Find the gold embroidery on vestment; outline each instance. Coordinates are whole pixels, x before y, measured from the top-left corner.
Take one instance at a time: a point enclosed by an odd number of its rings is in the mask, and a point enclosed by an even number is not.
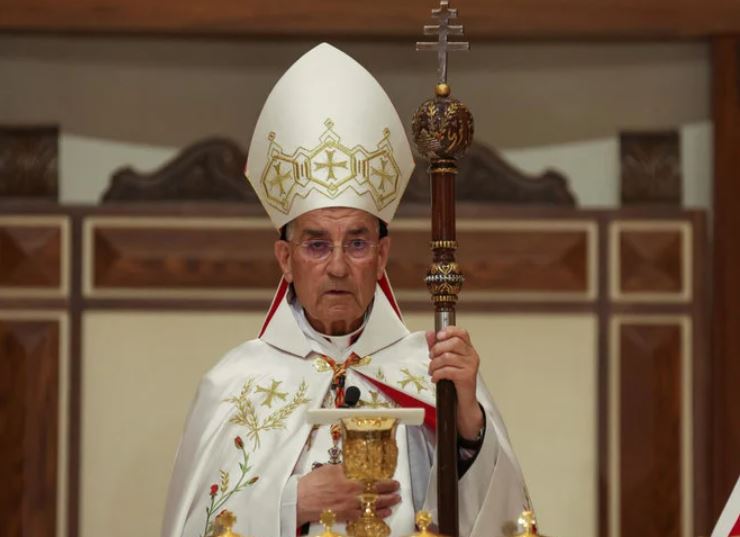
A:
[[[322,373],[332,371],[332,367],[322,357],[318,357],[313,360],[313,365],[317,372]]]
[[[399,193],[400,169],[394,158],[389,129],[385,128],[375,150],[358,145],[351,148],[342,144],[341,138],[333,129],[334,123],[328,118],[324,124],[326,128],[320,136],[318,145],[312,148],[299,147],[290,155],[276,142],[277,136],[273,131],[268,136],[269,143],[267,161],[260,180],[267,203],[284,214],[288,214],[296,197],[305,198],[313,191],[332,200],[349,189],[354,190],[358,196],[369,194],[379,211],[395,200]]]
[[[423,392],[421,391],[429,390],[428,380],[422,375],[414,375],[406,368],[402,368],[401,371],[405,377],[397,382],[401,388],[406,388],[407,384],[412,384],[415,389],[416,387],[417,393]]]
[[[261,419],[250,397],[254,391],[254,378],[249,378],[244,384],[239,395],[231,397],[225,400],[233,405],[235,412],[229,421],[235,424],[243,426],[247,429],[247,438],[252,441],[253,449],[260,447],[260,433],[272,430],[284,429],[286,420],[298,407],[312,401],[306,397],[307,383],[302,381],[297,391],[289,402],[278,408],[263,419]]]
[[[387,380],[383,371],[382,368],[379,367],[377,370],[376,375],[377,380],[384,382],[387,382]]]
[[[393,408],[396,406],[391,402],[382,400],[379,393],[373,390],[369,390],[371,401],[360,400],[359,404],[358,406],[366,408]]]
[[[271,407],[274,398],[278,398],[283,401],[285,401],[287,396],[287,392],[281,392],[277,390],[278,386],[283,382],[281,381],[272,380],[271,386],[268,388],[257,386],[256,391],[258,393],[264,393],[265,397],[261,404],[263,406]]]

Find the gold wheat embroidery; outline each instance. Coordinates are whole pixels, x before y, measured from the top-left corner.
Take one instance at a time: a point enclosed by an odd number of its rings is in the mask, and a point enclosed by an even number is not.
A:
[[[233,405],[235,412],[229,421],[235,424],[243,426],[247,429],[247,437],[252,443],[252,448],[257,449],[261,446],[260,434],[267,431],[285,429],[285,423],[287,419],[300,405],[306,404],[311,401],[306,396],[307,386],[306,381],[302,381],[297,391],[289,402],[277,409],[261,420],[250,397],[255,390],[254,379],[250,377],[244,384],[238,396],[231,397],[225,400]]]
[[[429,390],[429,385],[425,377],[421,375],[414,375],[406,368],[402,368],[401,371],[405,377],[397,382],[400,387],[405,389],[408,384],[411,384],[417,391],[417,393],[421,393],[423,391]]]

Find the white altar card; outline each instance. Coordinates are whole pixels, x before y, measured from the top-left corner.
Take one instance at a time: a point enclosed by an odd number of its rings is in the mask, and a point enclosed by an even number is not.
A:
[[[417,426],[422,424],[424,420],[424,408],[396,408],[392,409],[382,408],[370,408],[366,409],[360,408],[358,409],[316,409],[307,411],[307,420],[309,424],[316,425],[323,425],[332,424],[343,418],[359,417],[364,418],[376,418],[381,417],[398,419],[400,424]]]

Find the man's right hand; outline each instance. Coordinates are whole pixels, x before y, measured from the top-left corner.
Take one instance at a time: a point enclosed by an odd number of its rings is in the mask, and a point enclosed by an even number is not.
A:
[[[322,512],[327,509],[331,509],[334,513],[337,521],[352,521],[358,519],[362,512],[359,497],[363,490],[361,483],[347,479],[340,464],[325,464],[300,478],[297,487],[297,523],[299,527],[308,522],[314,522],[318,521]],[[376,483],[376,491],[378,495],[376,506],[376,512],[379,518],[387,518],[391,513],[391,507],[400,502],[401,498],[397,492],[400,486],[398,482],[393,480],[383,480]]]

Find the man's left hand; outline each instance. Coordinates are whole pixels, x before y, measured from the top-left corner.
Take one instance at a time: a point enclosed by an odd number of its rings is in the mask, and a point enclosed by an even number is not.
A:
[[[455,386],[458,400],[457,420],[458,434],[466,440],[475,440],[484,424],[484,416],[478,403],[476,395],[477,375],[480,361],[479,356],[471,342],[469,334],[466,330],[452,325],[435,334],[432,330],[425,333],[430,352],[430,359],[429,372],[432,378],[432,382],[436,383],[440,380],[451,380]]]

